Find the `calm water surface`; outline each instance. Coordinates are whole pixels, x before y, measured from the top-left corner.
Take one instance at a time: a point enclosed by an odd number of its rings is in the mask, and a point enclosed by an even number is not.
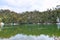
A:
[[[12,36],[9,38],[0,38],[0,40],[54,40],[54,37],[50,37],[47,35],[43,35],[43,34],[38,36],[30,35],[28,35],[18,34],[14,36]]]
[[[49,25],[40,25],[34,24],[36,25],[30,24],[26,25],[15,25],[17,26],[11,25],[5,25],[0,32],[0,40],[54,40],[54,37],[52,35],[56,36],[54,35],[59,36],[60,36],[60,28],[58,31],[57,25],[54,24],[53,26],[53,24]],[[25,33],[26,35],[24,35]],[[21,33],[22,33],[22,34],[21,35]],[[29,35],[27,35],[27,34],[28,34]],[[32,34],[32,35],[31,36],[31,34]],[[46,35],[45,36],[45,34],[46,34]],[[13,37],[13,35],[14,35],[14,36]],[[36,36],[37,35],[39,36]],[[51,35],[51,36],[50,37],[50,35]]]

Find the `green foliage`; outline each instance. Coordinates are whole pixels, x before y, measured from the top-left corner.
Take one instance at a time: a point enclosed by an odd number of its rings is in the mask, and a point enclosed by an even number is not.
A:
[[[49,9],[51,10],[43,11],[45,12],[41,12],[34,10],[36,11],[32,11],[28,12],[28,11],[20,13],[17,13],[13,11],[7,10],[0,10],[0,17],[1,17],[3,22],[6,23],[15,23],[13,22],[18,23],[49,23],[47,22],[52,23],[56,23],[56,18],[59,17],[60,17],[60,9],[56,10],[57,9],[53,10]]]

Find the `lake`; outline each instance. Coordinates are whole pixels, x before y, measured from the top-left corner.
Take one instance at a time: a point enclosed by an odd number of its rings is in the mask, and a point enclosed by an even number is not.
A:
[[[18,35],[12,36],[9,38],[0,38],[0,40],[54,40],[54,37],[50,37],[47,35],[43,35],[43,34],[38,36],[26,35],[20,34],[16,34]]]
[[[20,24],[20,25],[4,25],[4,27],[1,29],[1,31],[0,31],[0,37],[2,40],[6,39],[6,40],[10,40],[10,39],[13,40],[13,39],[16,39],[17,40],[16,38],[20,39],[20,37],[22,38],[26,38],[26,39],[23,39],[23,40],[26,40],[27,39],[27,40],[31,40],[36,38],[36,40],[39,39],[40,40],[41,38],[40,37],[41,37],[41,34],[43,37],[42,38],[46,38],[46,40],[47,40],[47,38],[51,40],[53,39],[53,36],[60,37],[60,29],[58,29],[56,24],[49,24],[48,26],[47,24]],[[30,39],[28,39],[29,37],[32,37]],[[19,35],[20,37],[18,37]],[[44,39],[41,39],[44,40]],[[25,37],[25,36],[27,36]],[[36,37],[34,38],[34,37]],[[43,34],[43,35],[42,34]],[[26,37],[27,37],[27,38]],[[3,38],[3,39],[2,39]],[[40,39],[39,39],[40,38]]]

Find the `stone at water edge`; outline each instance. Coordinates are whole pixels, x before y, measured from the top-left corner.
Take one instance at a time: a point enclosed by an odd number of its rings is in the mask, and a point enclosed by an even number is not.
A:
[[[2,22],[0,22],[0,31],[1,31],[4,25],[4,23]]]
[[[56,20],[57,21],[56,25],[57,23],[57,28],[60,29],[60,20],[58,16]]]

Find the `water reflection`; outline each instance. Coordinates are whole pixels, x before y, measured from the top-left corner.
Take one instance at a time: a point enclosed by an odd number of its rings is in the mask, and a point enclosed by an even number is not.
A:
[[[57,23],[57,28],[60,29],[60,23]]]
[[[18,34],[9,38],[5,38],[1,39],[0,37],[0,40],[54,40],[54,38],[52,37],[47,36],[49,35],[45,35],[35,36],[29,35],[29,36],[21,34]]]

